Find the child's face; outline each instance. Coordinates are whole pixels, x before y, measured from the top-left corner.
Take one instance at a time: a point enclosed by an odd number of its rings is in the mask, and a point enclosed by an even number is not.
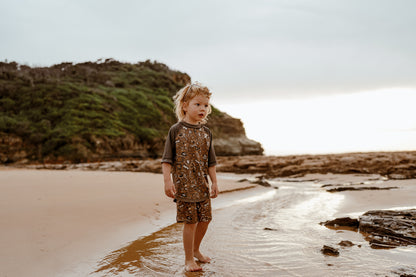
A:
[[[209,98],[203,95],[197,95],[189,101],[185,103],[185,104],[183,108],[185,112],[185,116],[184,121],[191,124],[197,124],[204,120],[205,119],[208,113],[209,107]]]

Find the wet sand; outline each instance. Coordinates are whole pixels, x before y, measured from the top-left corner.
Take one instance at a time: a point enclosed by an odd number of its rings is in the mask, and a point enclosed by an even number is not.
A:
[[[175,205],[172,200],[164,196],[162,175],[149,173],[89,171],[71,170],[65,171],[49,170],[10,169],[2,167],[0,171],[0,276],[85,276],[96,264],[100,257],[128,242],[147,235],[173,223],[175,219]],[[229,191],[252,187],[250,183],[241,183],[229,178],[225,174],[219,177],[222,191]]]
[[[360,233],[349,231],[334,231],[319,224],[320,222],[340,216],[358,215],[374,208],[382,209],[415,207],[416,191],[416,180],[387,181],[379,176],[367,175],[328,175],[310,175],[295,179],[276,179],[269,182],[280,189],[265,189],[258,193],[256,197],[244,196],[232,205],[214,212],[214,219],[207,233],[203,246],[204,251],[214,259],[210,264],[202,264],[203,271],[198,273],[186,273],[183,269],[183,253],[181,241],[181,224],[174,224],[143,238],[134,241],[121,248],[117,249],[105,256],[100,260],[91,276],[194,276],[272,276],[402,276],[413,276],[416,272],[416,246],[384,250],[372,249]],[[330,184],[391,186],[392,182],[400,188],[388,191],[350,191],[329,193],[321,186]],[[320,252],[324,244],[340,249],[340,257],[327,257]],[[354,244],[350,247],[343,247],[338,244],[344,240],[349,240]]]
[[[416,180],[386,180],[376,175],[307,175],[301,178],[289,179],[275,179],[269,182],[280,189],[257,186],[237,180],[253,176],[219,173],[220,190],[232,192],[222,194],[213,201],[214,217],[203,244],[204,251],[214,258],[212,263],[203,265],[203,273],[183,273],[183,255],[180,224],[175,224],[175,204],[163,194],[162,175],[148,173],[88,171],[73,170],[61,171],[53,170],[1,169],[0,171],[0,219],[1,225],[0,276],[200,276],[399,276],[395,272],[416,273],[416,268],[412,267],[416,258],[416,247],[406,247],[393,250],[373,250],[360,234],[355,232],[329,230],[318,223],[341,216],[356,216],[372,209],[416,207]],[[335,185],[367,184],[374,186],[396,186],[400,189],[382,191],[348,191],[328,193],[322,185]],[[340,257],[328,257],[321,254],[320,250],[324,244],[340,248]],[[354,243],[353,247],[342,249],[336,243],[347,239]]]

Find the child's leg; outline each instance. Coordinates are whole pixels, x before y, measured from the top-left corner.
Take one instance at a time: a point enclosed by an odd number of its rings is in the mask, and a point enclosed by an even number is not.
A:
[[[193,247],[193,251],[194,257],[198,259],[201,262],[207,263],[211,261],[209,257],[202,254],[199,249],[202,240],[207,230],[208,226],[210,222],[209,221],[207,222],[201,222],[197,223]]]
[[[199,249],[200,247],[201,242],[205,235],[209,224],[212,218],[212,214],[211,203],[210,199],[207,199],[207,200],[200,202],[197,205],[198,217],[198,224],[196,228],[195,238],[194,245],[194,257],[195,257],[201,262],[209,263],[211,260],[209,257],[202,254]]]
[[[196,264],[196,263],[194,259],[194,243],[197,224],[190,224],[186,223],[184,224],[183,235],[183,242],[185,253],[185,267],[186,271],[197,271],[202,270],[202,268]]]

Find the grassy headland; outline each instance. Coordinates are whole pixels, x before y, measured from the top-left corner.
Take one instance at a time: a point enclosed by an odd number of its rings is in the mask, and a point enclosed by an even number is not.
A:
[[[0,154],[1,162],[6,163],[20,160],[58,162],[66,160],[77,162],[124,157],[156,157],[160,155],[165,137],[170,127],[176,120],[173,110],[172,96],[191,79],[188,74],[173,70],[161,63],[148,61],[131,64],[108,59],[103,61],[76,64],[63,63],[49,67],[33,68],[13,62],[9,63],[0,62]],[[227,116],[214,108],[211,118]],[[216,130],[217,135],[221,137],[222,130]]]

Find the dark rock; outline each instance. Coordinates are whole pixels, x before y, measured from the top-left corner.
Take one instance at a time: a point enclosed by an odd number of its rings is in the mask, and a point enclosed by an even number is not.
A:
[[[324,245],[322,249],[321,248],[321,252],[325,255],[334,256],[339,256],[339,251],[335,248],[325,245]]]
[[[411,209],[407,210],[398,211],[388,210],[377,210],[364,213],[359,219],[359,231],[367,235],[367,239],[372,247],[377,248],[390,248],[398,246],[416,245],[416,209]]]
[[[350,241],[346,240],[345,241],[341,241],[341,242],[337,244],[343,247],[351,247],[355,244]]]
[[[252,183],[261,185],[262,186],[267,187],[271,187],[271,185],[265,178],[261,177],[257,177],[257,180],[252,182]]]
[[[330,187],[332,187],[336,185],[328,184],[324,184],[326,185],[322,185],[321,188]]]
[[[331,227],[336,229],[339,227],[343,228],[344,227],[348,227],[357,229],[359,225],[359,223],[357,219],[352,219],[349,217],[345,217],[341,218],[338,218],[324,222],[320,223],[327,227]]]
[[[327,189],[328,192],[333,192],[350,191],[356,191],[373,190],[383,190],[398,189],[398,187],[347,187],[349,186],[345,187],[345,186],[343,187],[338,187],[330,189]]]
[[[266,187],[272,187],[272,186],[263,176],[259,176],[258,178],[257,176],[255,180],[250,180],[246,178],[237,181],[240,182],[248,182],[252,184],[257,184]],[[276,189],[278,189],[278,187],[273,187]]]
[[[264,230],[269,231],[277,231],[277,229],[273,228],[265,227]]]
[[[393,248],[400,246],[416,245],[416,209],[410,209],[408,210],[397,211],[391,210],[377,210],[364,213],[358,220],[349,218],[350,217],[339,218],[321,223],[322,224],[329,228],[336,229],[341,229],[359,231],[364,235],[372,248],[380,248],[384,249]]]

